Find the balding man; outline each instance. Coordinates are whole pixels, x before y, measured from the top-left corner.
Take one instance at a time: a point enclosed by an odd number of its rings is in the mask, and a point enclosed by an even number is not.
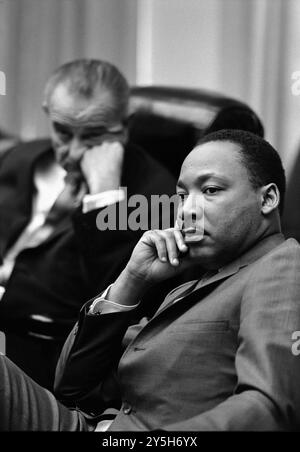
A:
[[[125,197],[138,193],[148,198],[151,194],[175,193],[175,182],[166,169],[139,148],[129,143],[127,129],[129,88],[127,81],[115,66],[107,62],[83,59],[64,64],[55,71],[46,84],[43,106],[49,121],[51,140],[42,140],[21,144],[5,154],[0,163],[0,259],[0,329],[6,333],[6,354],[40,384],[52,389],[56,361],[63,343],[77,316],[78,310],[85,299],[114,280],[141,235],[141,231],[98,230],[96,221],[98,213],[109,205],[126,202]]]

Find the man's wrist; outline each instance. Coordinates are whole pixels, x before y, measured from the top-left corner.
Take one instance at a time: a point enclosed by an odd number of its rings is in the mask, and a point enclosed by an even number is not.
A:
[[[140,304],[132,305],[125,305],[117,303],[111,300],[108,300],[108,296],[110,291],[113,284],[111,284],[102,294],[102,295],[96,298],[91,305],[88,311],[88,315],[95,315],[111,313],[124,312],[128,312],[136,308]]]
[[[123,201],[125,198],[125,192],[121,188],[117,190],[110,190],[95,194],[89,194],[85,195],[82,201],[82,210],[84,214],[92,210],[98,209]]]
[[[142,296],[151,285],[143,278],[136,275],[126,267],[115,282],[110,291],[107,300],[112,301],[127,306],[133,306],[137,304]]]
[[[120,186],[121,182],[121,178],[118,176],[114,178],[115,177],[106,178],[108,179],[99,178],[99,175],[93,179],[89,179],[87,182],[89,188],[89,192],[92,196],[93,195],[107,191],[116,190],[118,190]]]

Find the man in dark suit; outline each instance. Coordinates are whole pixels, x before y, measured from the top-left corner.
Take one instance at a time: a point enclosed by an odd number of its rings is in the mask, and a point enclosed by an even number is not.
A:
[[[56,363],[62,346],[77,317],[82,302],[104,288],[116,278],[141,235],[142,231],[99,230],[97,223],[98,214],[109,206],[126,203],[128,198],[136,193],[144,195],[148,200],[152,194],[175,193],[175,181],[168,171],[141,149],[128,142],[127,128],[129,88],[126,80],[116,67],[109,63],[96,60],[79,60],[65,64],[57,69],[47,82],[43,107],[49,119],[51,140],[39,140],[18,145],[3,156],[0,165],[0,328],[6,334],[6,354],[41,385],[52,389]]]
[[[40,388],[3,356],[0,360],[0,427],[4,430],[126,430],[227,430],[292,430],[300,428],[300,389],[298,379],[300,364],[293,342],[294,333],[300,330],[300,246],[294,239],[285,240],[280,231],[280,214],[282,210],[285,187],[285,176],[279,156],[270,144],[253,134],[236,130],[224,130],[206,136],[184,161],[177,186],[178,193],[183,201],[178,212],[177,228],[146,232],[135,248],[128,263],[116,281],[99,296],[88,302],[81,310],[79,321],[66,342],[57,368],[56,381],[56,396]],[[124,334],[142,295],[149,286],[178,274],[185,268],[199,262],[208,272],[201,279],[183,284],[169,294],[154,316],[146,323],[132,327]],[[130,335],[131,341],[122,355],[122,348]],[[30,409],[26,408],[27,397],[31,398]]]

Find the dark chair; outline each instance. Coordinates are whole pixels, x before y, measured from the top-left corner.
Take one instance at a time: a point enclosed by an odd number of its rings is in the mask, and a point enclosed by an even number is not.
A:
[[[244,103],[217,93],[196,89],[155,86],[148,86],[144,87],[132,87],[130,98],[130,114],[129,129],[131,140],[135,143],[140,145],[158,160],[162,162],[177,178],[182,162],[201,136],[210,132],[221,129],[230,128],[241,129],[250,131],[261,136],[265,135],[263,125],[254,111]]]

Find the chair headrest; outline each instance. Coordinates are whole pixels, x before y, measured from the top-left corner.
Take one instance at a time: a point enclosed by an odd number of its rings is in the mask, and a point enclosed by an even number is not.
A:
[[[177,176],[179,172],[182,162],[201,136],[220,129],[240,129],[250,131],[260,136],[264,135],[263,125],[254,111],[243,102],[206,90],[158,86],[151,86],[139,87],[135,86],[131,88],[129,109],[131,117],[129,124],[129,131],[131,140],[145,148],[151,154],[163,163]]]

